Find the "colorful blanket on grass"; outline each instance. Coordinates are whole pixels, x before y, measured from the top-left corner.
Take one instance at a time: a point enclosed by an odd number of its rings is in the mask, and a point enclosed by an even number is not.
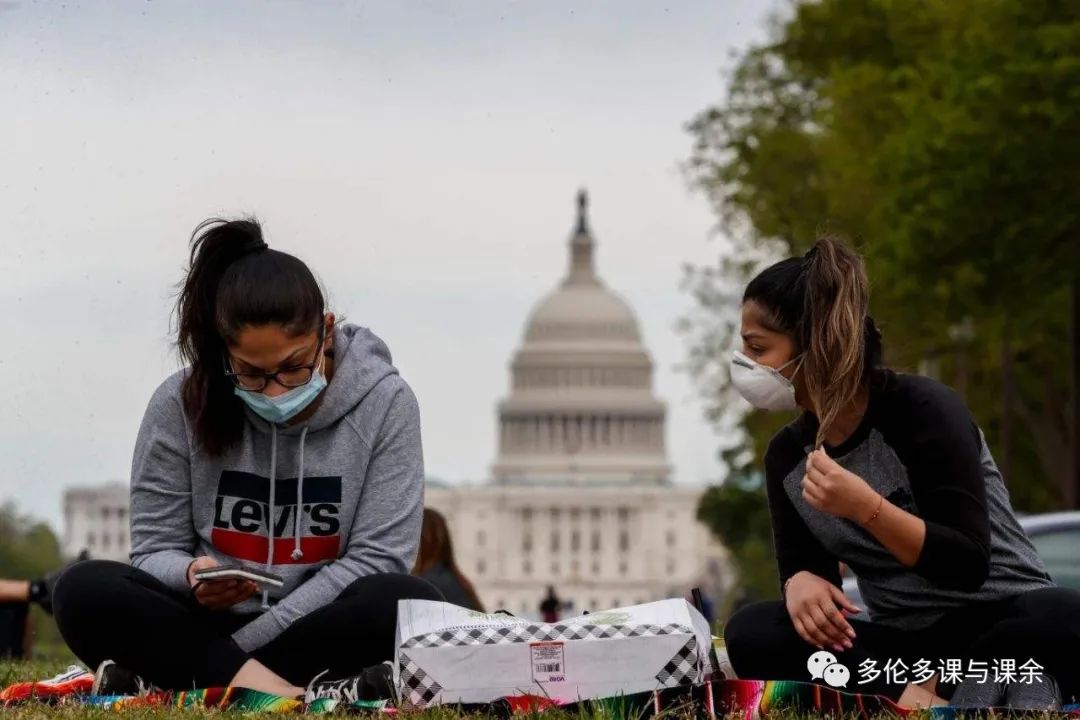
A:
[[[597,712],[612,720],[643,720],[663,714],[706,720],[718,717],[734,717],[740,720],[759,720],[791,714],[842,717],[872,718],[887,715],[902,717],[910,713],[885,697],[842,692],[818,684],[790,681],[718,680],[708,683],[559,705],[543,697],[524,695],[504,698],[496,702],[462,707],[464,714],[480,713],[497,718],[509,718],[526,715],[532,716],[555,709],[573,713],[582,710],[595,717]],[[0,703],[7,705],[25,702],[43,702],[68,705],[84,705],[116,710],[140,707],[170,707],[279,713],[298,712],[321,714],[337,711],[389,714],[396,714],[399,709],[384,701],[339,704],[332,700],[322,700],[307,704],[297,699],[277,696],[242,688],[218,688],[173,692],[154,692],[140,696],[90,696],[93,676],[82,668],[71,668],[60,683],[52,680],[14,684],[0,692]],[[957,720],[972,711],[947,706],[932,709],[931,720]],[[1080,705],[1073,705],[1050,715],[1070,720],[1080,719]],[[1046,713],[995,709],[998,716],[1042,716]]]

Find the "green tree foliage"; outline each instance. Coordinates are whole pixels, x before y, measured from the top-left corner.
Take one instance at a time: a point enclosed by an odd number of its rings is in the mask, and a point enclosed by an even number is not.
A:
[[[0,577],[17,579],[39,577],[61,565],[61,553],[58,541],[50,527],[45,523],[35,521],[19,514],[15,506],[10,502],[0,507]]]
[[[725,455],[725,459],[732,471],[723,485],[710,487],[703,495],[698,508],[698,517],[721,541],[730,553],[738,579],[739,590],[725,598],[726,605],[719,608],[719,617],[727,616],[736,602],[746,602],[779,597],[779,589],[775,569],[773,545],[770,529],[768,506],[761,473],[753,469],[752,456],[745,452],[737,453],[729,451]]]
[[[899,370],[936,368],[940,378],[963,393],[1002,467],[1015,504],[1025,511],[1080,505],[1071,395],[1078,318],[1075,301],[1080,263],[1080,4],[1063,1],[930,0],[919,4],[900,0],[803,0],[783,19],[774,19],[770,42],[750,48],[737,60],[725,100],[701,113],[688,124],[694,143],[687,170],[715,210],[727,244],[716,267],[690,269],[686,283],[698,306],[682,323],[689,340],[690,364],[711,403],[710,416],[719,423],[731,422],[732,397],[725,366],[738,324],[738,299],[747,279],[766,262],[807,249],[821,229],[843,233],[865,254],[873,289],[872,312],[883,329],[888,363]],[[781,419],[754,412],[736,420],[739,442],[731,451],[749,450],[758,460]]]

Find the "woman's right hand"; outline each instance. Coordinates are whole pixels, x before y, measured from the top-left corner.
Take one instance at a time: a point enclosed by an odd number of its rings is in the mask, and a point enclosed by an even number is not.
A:
[[[224,610],[253,596],[258,590],[257,584],[249,580],[225,579],[205,581],[200,582],[195,580],[194,575],[197,571],[220,565],[214,558],[207,556],[202,556],[197,558],[189,564],[187,572],[187,580],[194,589],[194,596],[200,604],[212,610]]]
[[[786,586],[785,595],[786,608],[798,633],[804,640],[820,649],[829,648],[839,652],[852,647],[851,639],[856,635],[841,609],[853,614],[860,612],[844,595],[842,590],[823,578],[807,571],[802,571],[791,577]]]

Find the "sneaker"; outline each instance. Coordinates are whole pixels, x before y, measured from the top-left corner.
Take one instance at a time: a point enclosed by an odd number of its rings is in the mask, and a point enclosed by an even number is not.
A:
[[[63,672],[51,678],[40,681],[16,683],[0,692],[0,701],[6,705],[30,699],[49,701],[72,695],[85,694],[90,691],[94,681],[94,676],[86,669],[78,665],[71,665]]]
[[[143,681],[141,677],[130,671],[120,667],[113,660],[105,660],[98,667],[95,673],[93,685],[90,692],[90,696],[114,696],[129,695],[146,696],[151,690],[151,686]]]
[[[395,699],[393,684],[393,667],[389,661],[366,668],[358,675],[342,679],[328,680],[319,680],[327,671],[322,672],[310,682],[305,693],[304,700],[307,705],[318,700],[332,700],[345,703],[365,702]]]

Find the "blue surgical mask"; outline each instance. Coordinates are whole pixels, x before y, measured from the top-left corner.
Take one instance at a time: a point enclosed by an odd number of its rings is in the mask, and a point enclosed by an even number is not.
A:
[[[284,393],[275,397],[270,397],[259,391],[249,391],[236,387],[234,391],[256,414],[271,423],[282,424],[290,420],[310,405],[328,384],[320,369],[315,369],[310,381],[304,385],[291,389]]]

